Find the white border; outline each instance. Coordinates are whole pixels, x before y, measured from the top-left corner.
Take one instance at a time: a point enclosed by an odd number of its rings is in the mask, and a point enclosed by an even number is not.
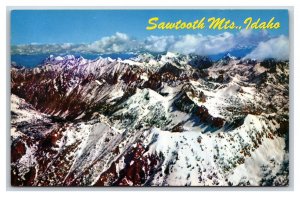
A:
[[[7,82],[9,75],[7,72],[4,59],[7,59],[7,47],[9,44],[9,40],[7,40],[7,31],[3,31],[7,28],[6,8],[8,6],[60,6],[71,6],[72,9],[82,9],[82,7],[74,7],[77,6],[91,6],[90,9],[96,9],[96,6],[117,6],[118,9],[121,6],[140,6],[147,8],[149,8],[144,6],[150,6],[150,8],[156,8],[156,6],[172,6],[172,8],[185,8],[193,6],[201,6],[197,8],[215,9],[214,5],[221,6],[225,6],[224,9],[232,9],[232,6],[251,6],[245,8],[249,9],[252,6],[294,6],[294,18],[295,20],[299,18],[300,8],[298,0],[255,0],[249,1],[239,0],[211,0],[203,2],[195,2],[195,0],[186,0],[182,1],[176,0],[152,0],[148,2],[144,0],[108,0],[104,1],[100,0],[4,0],[0,1],[1,9],[0,13],[1,27],[0,35],[2,39],[2,42],[7,44],[1,44],[1,58],[2,62],[0,75],[1,101],[2,112],[0,117],[2,130],[1,128],[2,135],[1,138],[2,142],[2,146],[0,150],[0,155],[3,161],[0,164],[0,174],[1,196],[6,195],[18,196],[22,195],[39,196],[44,195],[48,196],[59,195],[63,195],[67,194],[80,196],[85,195],[86,191],[78,190],[75,188],[67,188],[68,192],[50,192],[54,188],[46,188],[48,191],[36,192],[31,191],[25,192],[7,191],[7,185],[5,176],[7,171],[5,160],[9,146],[5,146],[6,142],[5,131],[7,131],[6,125],[8,116],[5,112],[7,107],[10,102],[7,98]],[[240,188],[233,188],[235,191],[210,192],[213,191],[219,191],[223,189],[217,188],[198,189],[196,192],[193,188],[189,189],[181,188],[170,189],[166,188],[162,189],[157,188],[142,190],[136,188],[130,189],[140,191],[133,193],[139,196],[143,195],[150,196],[157,195],[159,191],[169,191],[170,195],[174,196],[178,195],[193,195],[197,196],[204,195],[228,195],[232,196],[251,195],[273,195],[271,196],[294,195],[299,196],[299,182],[296,175],[300,173],[297,167],[299,163],[299,155],[294,153],[295,158],[294,161],[295,170],[294,185],[294,192],[279,192],[273,191],[261,192],[254,192],[260,188],[250,188],[251,192],[244,193],[236,192]],[[299,70],[297,66],[294,66],[294,71],[290,76],[294,75],[294,86],[293,85],[290,90],[292,104],[290,111],[294,110],[294,114],[295,124],[294,140],[295,138],[294,150],[300,150],[300,143],[296,143],[298,138],[300,140],[299,132],[295,129],[300,127],[299,111],[300,107],[297,102],[299,99],[299,90],[293,91],[300,81]],[[129,194],[128,189],[118,191],[118,188],[107,190],[97,190],[97,192],[91,192],[87,194],[96,196],[103,195],[116,195],[120,196],[127,195],[133,195],[131,191]],[[294,60],[294,65],[298,65],[300,52],[297,43],[299,43],[299,38],[295,35],[300,35],[299,24],[294,27],[294,44],[294,54],[296,54]],[[293,26],[294,22],[290,21],[291,27]],[[290,117],[290,122],[293,123],[292,117]],[[184,190],[184,193],[177,191],[181,191]],[[35,190],[41,191],[39,188]],[[110,194],[106,192],[110,190]],[[293,33],[291,28],[290,29],[291,33]],[[292,41],[290,46],[293,46]],[[94,190],[92,187],[90,191]],[[292,100],[293,95],[294,95],[294,99]],[[200,189],[201,193],[198,192]],[[290,83],[292,83],[292,78]],[[237,8],[241,7],[233,7]]]

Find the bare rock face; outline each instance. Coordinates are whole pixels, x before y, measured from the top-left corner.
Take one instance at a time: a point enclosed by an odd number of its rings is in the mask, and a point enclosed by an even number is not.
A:
[[[11,67],[11,185],[16,186],[286,186],[289,182],[288,142],[289,132],[289,91],[289,62],[270,60],[260,62],[227,57],[217,62],[213,62],[207,58],[198,56],[187,56],[169,53],[158,57],[148,56],[127,60],[98,59],[93,61],[69,56],[62,58],[49,58],[40,66],[30,69],[22,67]]]

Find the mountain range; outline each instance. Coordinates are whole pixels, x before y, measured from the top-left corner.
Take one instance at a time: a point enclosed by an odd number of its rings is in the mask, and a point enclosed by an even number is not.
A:
[[[40,66],[28,68],[13,64],[11,68],[11,185],[16,186],[288,186],[289,180],[289,62],[270,59],[261,61],[237,58],[228,54],[217,61],[198,55],[183,55],[170,52],[158,55],[143,53],[128,59],[99,58],[91,60],[71,55],[63,56],[49,56]]]

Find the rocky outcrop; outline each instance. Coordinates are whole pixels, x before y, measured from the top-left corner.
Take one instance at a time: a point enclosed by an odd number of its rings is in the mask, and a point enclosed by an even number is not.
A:
[[[288,62],[270,61],[261,62],[246,60],[239,60],[228,55],[220,61],[214,62],[206,58],[191,55],[187,56],[169,53],[155,57],[146,55],[125,61],[102,58],[95,60],[86,60],[80,57],[69,56],[46,59],[41,66],[30,69],[14,65],[11,69],[11,185],[16,186],[201,186],[234,186],[288,185],[289,99],[289,81]],[[251,173],[254,168],[258,173]]]

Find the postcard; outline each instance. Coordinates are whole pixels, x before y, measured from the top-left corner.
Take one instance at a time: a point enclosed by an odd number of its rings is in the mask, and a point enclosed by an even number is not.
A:
[[[114,10],[110,9],[82,10],[11,10],[10,54],[11,92],[10,166],[12,186],[140,186],[144,187],[191,186],[289,186],[289,180],[289,21],[289,11],[285,9],[198,9],[128,9]]]

